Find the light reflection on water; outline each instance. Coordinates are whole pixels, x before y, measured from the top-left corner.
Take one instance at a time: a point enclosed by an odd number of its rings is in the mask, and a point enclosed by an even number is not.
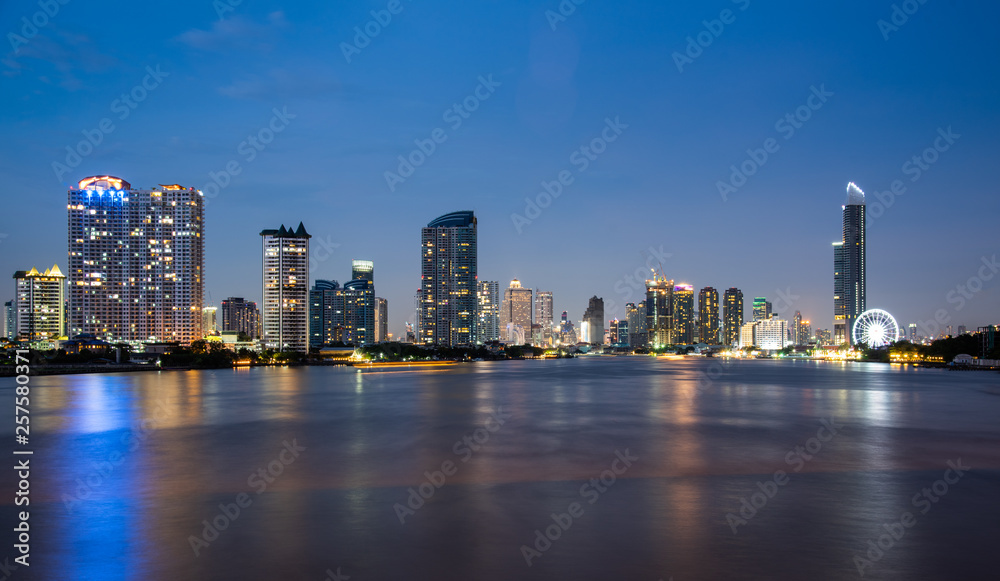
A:
[[[40,377],[32,379],[34,465],[32,494],[33,572],[41,579],[320,579],[339,566],[354,579],[856,578],[851,560],[867,539],[909,506],[911,496],[940,476],[946,460],[961,457],[976,468],[877,565],[876,578],[976,578],[998,562],[981,540],[997,536],[1000,455],[995,374],[902,369],[880,365],[766,361],[735,362],[707,383],[700,380],[714,361],[637,358],[583,359],[568,361],[485,362],[430,372],[361,373],[341,368],[281,368]],[[580,497],[580,486],[609,467],[617,450],[628,449],[641,458],[529,569],[518,549]],[[735,536],[725,517],[777,470],[789,471],[792,480]],[[196,559],[187,540],[241,493],[249,493],[253,503]],[[847,426],[798,473],[792,473],[784,455],[816,434],[823,417]],[[458,471],[401,526],[393,508],[449,460]],[[277,459],[285,443],[294,439],[307,449],[258,495],[247,479]],[[511,417],[464,463],[454,447],[500,408]],[[16,481],[8,471],[0,477],[1,498],[12,498]],[[0,394],[12,402],[13,380],[2,379]],[[6,504],[3,517],[14,519],[14,505]]]

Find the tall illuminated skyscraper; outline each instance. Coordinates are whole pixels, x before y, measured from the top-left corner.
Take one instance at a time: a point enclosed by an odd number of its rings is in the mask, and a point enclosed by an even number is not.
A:
[[[551,291],[543,291],[535,289],[535,310],[533,318],[533,324],[541,327],[539,332],[541,339],[536,345],[549,345],[553,343],[554,310],[553,309],[553,295]]]
[[[150,190],[132,189],[128,182],[112,176],[91,176],[68,191],[69,317],[70,336],[87,333],[112,342],[171,341],[187,344],[202,337],[202,315],[204,284],[204,203],[201,191],[176,185],[162,185]]]
[[[732,286],[724,292],[723,314],[723,344],[727,346],[737,345],[740,341],[740,330],[744,322],[744,311],[743,294],[741,290]]]
[[[852,182],[847,185],[847,204],[843,207],[843,221],[842,240],[833,244],[834,254],[834,344],[853,344],[852,331],[855,321],[866,309],[866,216],[865,193]]]
[[[662,275],[658,276],[654,275],[654,279],[646,281],[646,310],[648,341],[649,347],[659,347],[673,343],[673,293],[674,285],[672,280],[668,280]]]
[[[518,280],[514,279],[504,293],[500,314],[500,340],[506,342],[516,342],[513,335],[516,328],[520,329],[518,337],[523,336],[526,341],[530,339],[532,320],[532,289],[524,288]]]
[[[472,345],[477,338],[477,282],[478,252],[477,219],[472,211],[459,211],[444,215],[430,222],[421,232],[421,287],[418,312],[419,330],[418,342],[426,344],[453,345]]]
[[[18,334],[28,341],[52,341],[63,335],[65,319],[65,297],[66,277],[62,274],[57,265],[41,273],[33,267],[30,271],[17,271],[14,275],[16,287],[17,319]]]
[[[375,327],[374,340],[377,343],[388,341],[388,304],[385,298],[374,297],[374,323]]]
[[[720,340],[719,333],[719,295],[716,289],[712,287],[705,287],[699,291],[699,328],[700,342],[708,344],[719,344]]]
[[[4,302],[4,337],[12,341],[16,338],[16,324],[14,300]]]
[[[261,230],[263,267],[262,340],[266,348],[282,351],[308,352],[309,342],[309,242],[310,236],[301,222],[296,230],[286,229],[283,224],[279,229]]]
[[[541,324],[550,330],[554,321],[553,300],[553,295],[551,291],[543,291],[535,289],[535,306],[534,323]]]
[[[688,345],[692,344],[694,339],[694,294],[692,285],[675,285],[673,292],[673,327],[674,343]]]
[[[500,337],[500,325],[499,321],[500,311],[499,286],[498,281],[478,281],[478,308],[477,343],[481,344],[493,341],[498,341]]]

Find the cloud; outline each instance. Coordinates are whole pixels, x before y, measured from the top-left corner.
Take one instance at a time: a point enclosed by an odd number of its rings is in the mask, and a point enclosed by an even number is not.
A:
[[[269,14],[266,22],[261,23],[253,21],[245,17],[238,16],[224,20],[215,21],[209,30],[193,29],[186,31],[174,39],[194,49],[213,52],[236,48],[251,48],[263,51],[269,51],[273,46],[273,41],[278,31],[288,28],[289,24],[282,11],[277,11]]]
[[[38,78],[43,82],[60,86],[69,91],[75,91],[83,88],[84,84],[76,75],[83,73],[103,72],[119,64],[115,58],[99,51],[90,37],[85,34],[74,32],[67,32],[50,26],[45,33],[35,36],[16,53],[10,53],[0,60],[4,68],[3,76],[12,77],[40,69],[47,69],[46,64],[55,70],[55,75],[50,75],[48,70],[40,71]]]
[[[341,93],[344,89],[339,80],[330,71],[324,71],[320,66],[306,70],[291,70],[284,68],[275,68],[262,75],[254,74],[245,75],[229,84],[218,89],[219,94],[236,99],[261,100],[272,100],[276,97],[284,99],[295,98],[321,98]]]

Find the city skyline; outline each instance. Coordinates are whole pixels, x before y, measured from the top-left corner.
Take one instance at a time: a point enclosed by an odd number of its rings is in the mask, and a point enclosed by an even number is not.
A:
[[[114,10],[71,5],[3,63],[4,103],[22,115],[0,118],[8,135],[34,134],[30,147],[4,142],[0,172],[11,191],[0,245],[29,238],[36,224],[62,224],[61,193],[84,176],[111,173],[148,187],[163,180],[205,190],[209,220],[205,289],[211,305],[234,293],[261,302],[247,233],[275,222],[309,222],[318,259],[314,279],[338,278],[340,263],[360,256],[378,262],[390,304],[390,332],[401,337],[413,288],[413,226],[460,207],[480,216],[481,278],[502,281],[516,278],[555,294],[554,312],[569,311],[576,320],[593,294],[605,298],[607,318],[624,317],[624,303],[639,301],[644,289],[628,282],[635,272],[661,262],[668,277],[699,287],[741,288],[747,298],[789,292],[799,310],[819,328],[830,327],[829,241],[837,239],[843,187],[853,180],[880,206],[869,208],[868,306],[888,309],[903,323],[932,320],[943,309],[956,327],[996,322],[1000,292],[995,277],[965,297],[960,290],[998,250],[987,233],[1000,207],[985,171],[995,154],[997,79],[992,37],[984,27],[1000,8],[929,5],[887,40],[876,25],[886,8],[859,2],[817,8],[798,21],[775,6],[752,3],[718,41],[680,72],[673,56],[719,12],[703,6],[636,5],[635,11],[589,3],[552,29],[543,6],[460,7],[441,18],[436,10],[409,5],[377,39],[348,62],[339,47],[370,19],[369,7],[309,4],[287,9],[243,3],[222,18],[205,3],[182,2],[148,27],[166,43],[126,52],[109,38],[87,33],[125,18]],[[15,256],[2,252],[0,267],[11,273],[31,264],[65,263],[61,241],[47,236]],[[721,197],[718,186],[771,136],[782,145],[736,192]],[[414,173],[390,190],[386,176],[439,126],[447,137]],[[431,66],[450,54],[414,39],[422,25],[442,26],[448,41],[468,47],[447,72]],[[831,95],[787,141],[774,122],[808,103],[814,88]],[[479,77],[498,85],[456,129],[441,114],[483,86]],[[756,262],[739,240],[745,215],[765,209],[774,228],[755,241]],[[594,160],[574,165],[569,158],[608,129],[607,120],[627,125]],[[525,205],[568,168],[574,180],[550,206],[528,212]],[[933,48],[920,41],[937,26],[969,26],[965,44]],[[584,253],[566,252],[579,242],[567,234],[584,226],[611,230],[607,242]],[[120,96],[135,87],[145,97],[122,119]],[[78,160],[66,158],[88,134],[97,142]],[[942,204],[942,195],[958,190],[968,204]],[[384,225],[376,237],[369,232],[373,207]],[[707,87],[708,77],[727,79],[725,92]],[[255,56],[253,66],[232,63],[242,53]],[[518,233],[511,215],[532,216]],[[327,136],[335,132],[352,136],[331,146]],[[929,65],[899,67],[898,56]],[[768,64],[776,50],[783,54],[782,66]],[[103,118],[111,119],[114,131],[100,130]],[[686,216],[664,228],[666,215]],[[714,236],[700,236],[711,223]]]
[[[201,281],[205,274],[202,266],[204,241],[201,237],[201,232],[204,228],[204,213],[202,200],[193,201],[192,194],[199,198],[203,193],[179,185],[161,186],[157,189],[151,190],[133,189],[129,183],[115,176],[92,176],[81,181],[78,187],[69,189],[70,203],[68,207],[70,214],[70,257],[76,256],[85,263],[96,263],[96,260],[87,260],[80,257],[87,256],[93,258],[103,247],[99,240],[103,237],[122,238],[128,215],[137,219],[141,214],[150,212],[145,208],[153,208],[162,205],[168,208],[176,206],[178,202],[171,202],[176,196],[182,196],[178,208],[189,207],[198,207],[190,213],[177,213],[179,209],[173,209],[152,221],[153,225],[161,223],[173,226],[175,219],[194,221],[192,234],[198,236],[197,243],[192,250],[186,250],[184,232],[168,232],[157,229],[149,230],[152,226],[144,227],[149,231],[142,235],[148,238],[153,231],[153,238],[147,243],[153,245],[157,244],[157,239],[162,237],[168,257],[171,252],[169,244],[179,244],[181,253],[175,255],[185,267],[191,266],[190,272],[182,268],[176,269],[176,274],[170,274],[174,258],[167,258],[166,262],[159,260],[157,252],[150,254],[153,266],[162,263],[166,265],[165,275],[157,275],[174,285],[189,275],[193,276],[195,287],[177,286],[175,291],[167,289],[156,291],[169,299],[172,292],[180,292],[185,297],[193,293],[198,294],[202,292]],[[865,310],[866,253],[865,248],[866,228],[859,226],[865,222],[865,193],[852,181],[847,188],[848,197],[847,204],[843,206],[843,237],[845,241],[851,238],[860,241],[853,244],[858,247],[858,258],[851,259],[844,248],[844,242],[834,242],[834,305],[846,305],[849,301],[855,305],[852,310],[858,314]],[[344,288],[364,285],[366,289],[363,300],[367,314],[355,324],[347,324],[349,328],[358,327],[362,335],[354,338],[354,331],[346,332],[342,338],[349,337],[351,342],[365,344],[373,342],[376,335],[375,310],[373,290],[373,261],[354,259],[352,263],[352,281]],[[669,299],[670,341],[684,344],[691,343],[694,335],[694,316],[700,316],[700,312],[694,312],[693,285],[676,285],[668,290],[671,294]],[[92,232],[99,235],[98,244],[80,246],[75,253],[72,249],[79,245],[82,229],[87,229],[81,224],[75,225],[73,215],[95,214],[92,210],[84,210],[97,203],[98,211],[102,216],[113,215],[116,222],[111,232]],[[472,225],[473,266],[477,264],[477,252],[478,236],[476,227],[478,222],[472,211],[457,211],[442,216],[431,223],[438,227],[443,226]],[[765,297],[756,297],[753,302],[752,316],[754,320],[761,320],[772,316],[772,302]],[[845,328],[852,328],[853,317],[844,324],[843,318],[832,320],[834,343],[839,344],[846,342],[851,338]],[[269,235],[311,238],[304,230],[301,221],[298,230],[287,229],[261,231],[260,236],[265,236],[265,245]],[[778,290],[779,298],[779,309],[773,313],[776,318],[791,319],[788,307],[793,303]],[[310,277],[308,266],[315,262],[315,257],[311,256],[307,245],[305,250],[306,262],[299,266],[306,276],[307,284],[311,281],[322,285],[328,281]],[[855,300],[848,297],[841,298],[850,272],[855,272],[852,276],[858,289],[859,298]],[[915,325],[921,334],[930,337],[953,334],[954,325],[947,325],[945,334],[928,328],[922,322]],[[525,342],[533,342],[541,339],[533,334],[532,325],[521,325]],[[165,340],[171,336],[160,330],[144,336],[149,340]],[[618,317],[613,313],[608,313],[599,325],[589,325],[602,331],[605,325]],[[470,304],[481,302],[480,289],[477,282]],[[589,300],[590,305],[584,314],[583,320],[589,319],[594,300],[600,298],[595,295]],[[378,315],[380,320],[378,333],[381,338],[387,332],[383,325],[384,315]],[[794,330],[793,343],[800,341],[797,323],[789,328]],[[320,336],[314,330],[310,330],[310,338],[306,343],[314,343]],[[500,335],[503,340],[506,330],[506,325],[500,320]],[[115,280],[110,282],[115,286],[126,284],[118,281],[115,274],[109,276]],[[678,293],[683,290],[685,298],[683,303],[677,303]],[[552,296],[551,291],[546,291],[547,301],[551,310]],[[433,230],[424,227],[424,239],[423,246],[427,249],[426,233]],[[77,276],[96,276],[76,269]],[[215,311],[217,307],[205,304],[204,311]],[[527,310],[532,314],[533,300],[529,298]],[[204,326],[204,321],[191,322],[189,326]],[[326,343],[333,340],[332,332],[326,332]],[[81,282],[70,285],[72,291],[76,292]],[[654,273],[653,280],[645,280],[647,286],[658,279]],[[105,330],[104,336],[109,337],[116,336],[112,332]],[[476,341],[483,342],[474,329],[471,334],[477,337]],[[477,314],[472,325],[477,326],[480,322]],[[71,301],[67,301],[68,312],[72,312]],[[378,299],[383,306],[387,304],[386,299]],[[124,337],[130,336],[119,331],[117,336]],[[797,309],[795,317],[801,318],[801,312]],[[600,341],[600,337],[593,337],[591,342]],[[146,223],[150,223],[150,215],[144,218]],[[168,322],[164,328],[169,330],[172,325]],[[516,278],[511,284],[520,286]],[[191,251],[195,261],[187,256]],[[584,326],[583,331],[586,336],[588,327]],[[129,204],[129,196],[133,197],[133,203]],[[528,289],[523,289],[530,295],[532,291]],[[133,235],[137,234],[139,229],[134,229]],[[292,274],[293,286],[296,275]],[[338,285],[334,280],[332,289]],[[715,317],[724,317],[724,312]],[[85,201],[87,205],[76,205]],[[109,274],[100,275],[107,279]],[[70,336],[77,334],[71,330]],[[79,250],[88,248],[85,253]],[[269,285],[265,282],[265,291]],[[909,323],[911,329],[915,323]],[[968,325],[959,325],[960,329]],[[157,317],[162,316],[157,310]],[[861,266],[850,266],[855,263]],[[625,319],[628,311],[624,311]],[[603,313],[603,298],[601,309]],[[181,341],[188,342],[190,338]],[[24,271],[19,271],[15,276]]]

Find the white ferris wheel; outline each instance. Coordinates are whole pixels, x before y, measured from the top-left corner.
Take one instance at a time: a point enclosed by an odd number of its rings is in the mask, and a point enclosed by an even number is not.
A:
[[[862,313],[854,323],[852,334],[854,344],[864,344],[871,348],[879,348],[890,344],[900,339],[900,332],[897,322],[889,312],[879,309],[871,309]]]

